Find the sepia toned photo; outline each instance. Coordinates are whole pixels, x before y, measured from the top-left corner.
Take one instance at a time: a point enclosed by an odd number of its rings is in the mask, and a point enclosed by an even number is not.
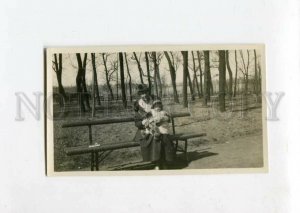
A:
[[[181,46],[134,46],[47,48],[45,52],[46,76],[46,155],[47,175],[124,175],[181,174],[267,172],[267,136],[265,119],[266,109],[263,96],[265,89],[265,60],[264,45],[183,45]]]

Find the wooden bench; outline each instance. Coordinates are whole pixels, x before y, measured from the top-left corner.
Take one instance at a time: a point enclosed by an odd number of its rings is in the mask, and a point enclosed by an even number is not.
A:
[[[67,147],[65,150],[66,154],[70,156],[75,155],[86,154],[91,153],[91,171],[99,170],[99,163],[101,162],[114,150],[141,146],[138,142],[131,141],[118,143],[112,143],[94,144],[92,137],[92,126],[97,125],[101,125],[119,123],[130,122],[134,122],[134,117],[128,117],[126,118],[118,118],[106,119],[91,121],[70,122],[62,125],[62,128],[75,127],[88,127],[89,137],[89,144],[73,147]],[[198,138],[206,135],[206,133],[197,133],[177,134],[175,130],[175,123],[174,119],[180,117],[186,117],[191,115],[188,113],[172,113],[171,116],[172,129],[173,135],[172,133],[172,138],[175,143],[176,152],[180,152],[184,153],[185,158],[187,161],[187,153],[188,141],[189,139]],[[179,142],[183,142],[183,147],[179,146]]]

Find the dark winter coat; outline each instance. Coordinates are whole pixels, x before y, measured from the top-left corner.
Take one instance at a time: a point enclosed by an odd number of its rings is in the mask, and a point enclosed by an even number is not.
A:
[[[161,134],[158,138],[150,134],[145,137],[142,133],[141,131],[145,129],[144,125],[142,124],[142,120],[146,118],[146,113],[142,110],[144,109],[140,109],[135,112],[135,125],[138,129],[135,136],[134,141],[139,142],[141,147],[141,152],[143,160],[144,161],[152,161],[152,162],[160,160],[173,161],[175,158],[175,149],[170,135],[165,134]]]

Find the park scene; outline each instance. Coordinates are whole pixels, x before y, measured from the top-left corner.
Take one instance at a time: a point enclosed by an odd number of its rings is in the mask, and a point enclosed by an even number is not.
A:
[[[226,49],[202,49],[177,50],[109,52],[94,51],[61,53],[57,52],[47,56],[47,63],[50,63],[52,69],[46,71],[51,73],[52,78],[53,146],[54,172],[68,171],[96,171],[172,169],[170,170],[191,169],[264,168],[262,104],[262,85],[263,67],[262,60],[264,56],[260,48],[244,48],[236,49],[234,47]],[[151,133],[138,141],[134,141],[138,132],[147,130],[145,119],[157,107],[166,114],[167,119],[155,121],[155,128],[161,129],[163,120],[170,129],[166,132],[160,132],[153,134],[150,141]],[[145,149],[144,142],[159,143],[159,151],[155,151],[158,157],[147,159],[144,154]],[[151,100],[147,103],[151,109],[147,110],[143,109],[143,100]],[[139,121],[136,117],[140,111],[146,112]],[[166,163],[168,154],[172,151],[172,161]],[[142,126],[138,126],[138,122],[143,122]],[[167,140],[161,139],[167,134]]]

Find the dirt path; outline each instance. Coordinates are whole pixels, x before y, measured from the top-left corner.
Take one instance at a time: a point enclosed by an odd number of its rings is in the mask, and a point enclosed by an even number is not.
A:
[[[230,140],[225,143],[221,144],[214,144],[205,146],[201,146],[201,148],[189,150],[189,159],[190,163],[188,165],[185,169],[200,169],[223,168],[255,168],[263,166],[263,152],[262,135],[256,135],[254,136],[247,136],[242,138],[234,139]]]
[[[258,168],[263,167],[263,150],[262,135],[252,135],[233,139],[228,141],[224,143],[220,143],[210,144],[210,143],[194,145],[191,141],[188,151],[188,162],[186,162],[184,156],[181,154],[177,154],[178,158],[170,168],[171,169],[201,169],[234,168]],[[146,164],[140,164],[142,159],[135,159],[130,163],[126,163],[119,167],[118,166],[115,168],[122,168],[122,170],[149,170],[153,169],[153,166]],[[110,167],[114,169],[114,166]],[[105,171],[105,166],[101,170],[104,168]],[[139,165],[139,167],[135,166]]]

